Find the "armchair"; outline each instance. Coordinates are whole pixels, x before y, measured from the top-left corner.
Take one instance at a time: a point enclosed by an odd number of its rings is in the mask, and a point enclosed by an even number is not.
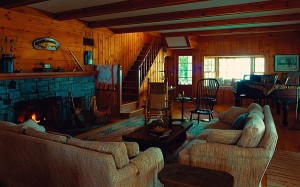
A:
[[[162,115],[162,117],[167,117],[172,114],[171,113],[171,102],[168,98],[168,81],[166,80],[163,82],[150,82],[148,78],[148,98],[145,102],[145,124],[149,123],[151,117],[157,116],[158,115]]]

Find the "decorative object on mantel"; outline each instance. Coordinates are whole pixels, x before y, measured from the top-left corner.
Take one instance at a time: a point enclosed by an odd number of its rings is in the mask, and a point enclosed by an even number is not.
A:
[[[13,73],[14,71],[14,56],[10,54],[2,54],[0,61],[0,72],[3,73]]]
[[[9,37],[8,35],[4,34],[3,35],[0,39],[1,39],[0,48],[1,57],[0,62],[0,72],[3,73],[13,73],[14,71],[14,56],[12,53],[17,50],[15,49],[16,41],[17,41],[16,37]]]
[[[52,38],[46,37],[42,38],[39,38],[34,41],[33,40],[32,46],[33,44],[33,48],[37,49],[41,50],[39,49],[48,50],[52,50],[52,51],[56,50],[61,46],[59,42]]]

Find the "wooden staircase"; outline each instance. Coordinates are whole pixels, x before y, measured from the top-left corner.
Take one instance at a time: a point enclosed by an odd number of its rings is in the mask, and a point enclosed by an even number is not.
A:
[[[145,44],[136,59],[128,73],[122,83],[122,101],[121,112],[120,114],[121,118],[127,118],[135,116],[143,113],[143,108],[139,108],[139,90],[141,86],[155,59],[161,47],[160,38],[156,38],[149,44]]]

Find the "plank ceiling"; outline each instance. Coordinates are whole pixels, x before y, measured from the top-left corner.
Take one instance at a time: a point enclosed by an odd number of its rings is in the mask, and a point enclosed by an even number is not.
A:
[[[11,0],[9,1],[1,1],[0,6],[8,9],[20,6],[27,6],[51,13],[54,19],[62,20],[78,19],[84,21],[90,28],[99,28],[106,27],[116,34],[121,33],[144,32],[153,31],[161,33],[171,45],[182,47],[177,43],[183,38],[192,37],[198,39],[214,36],[223,36],[240,34],[269,33],[289,31],[300,31],[300,0],[83,0]]]

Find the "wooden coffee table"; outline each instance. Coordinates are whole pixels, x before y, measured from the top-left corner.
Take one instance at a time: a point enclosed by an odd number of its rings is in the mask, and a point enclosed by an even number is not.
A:
[[[156,137],[151,135],[149,135],[149,126],[147,125],[143,126],[128,134],[126,134],[122,136],[123,140],[128,141],[133,141],[138,143],[140,147],[140,150],[145,150],[150,147],[158,147],[162,150],[163,154],[165,154],[173,151],[177,148],[182,145],[182,144],[186,139],[186,131],[191,127],[193,123],[191,122],[185,121],[178,125],[173,125],[172,130],[169,136],[161,138]]]

